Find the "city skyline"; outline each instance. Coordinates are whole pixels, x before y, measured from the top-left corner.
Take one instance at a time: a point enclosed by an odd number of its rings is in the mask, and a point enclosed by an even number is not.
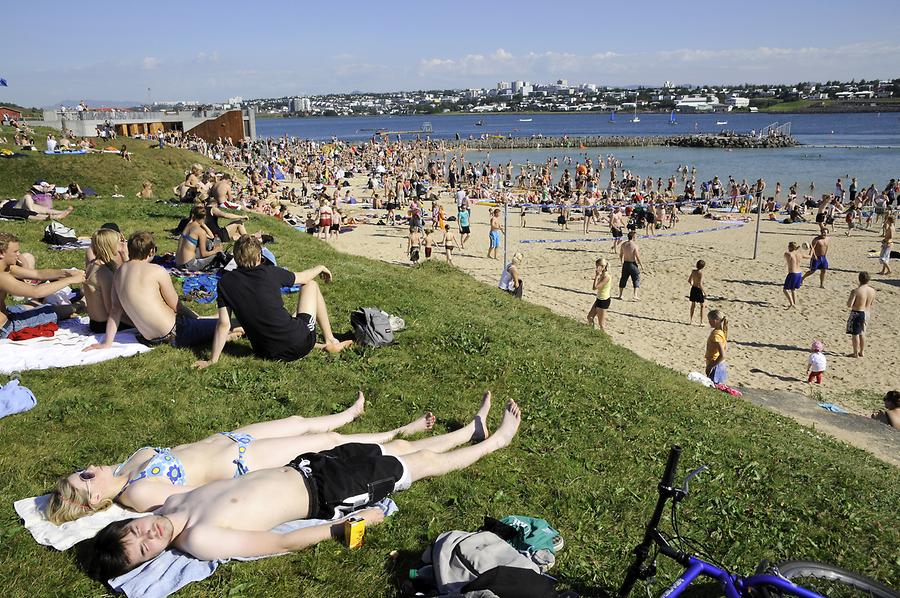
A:
[[[398,1],[388,10],[374,12],[369,5],[348,1],[339,15],[324,6],[269,5],[248,14],[245,4],[226,0],[189,11],[171,0],[154,4],[159,13],[177,16],[178,26],[142,25],[141,8],[103,0],[92,4],[92,11],[71,11],[71,5],[55,1],[36,4],[23,19],[48,24],[64,18],[65,28],[78,33],[44,34],[27,52],[12,47],[16,36],[5,36],[6,56],[16,55],[14,63],[0,64],[0,73],[11,85],[0,92],[0,103],[46,106],[62,100],[88,97],[121,100],[195,99],[202,102],[217,102],[230,97],[261,98],[359,91],[380,92],[490,87],[500,80],[553,81],[560,78],[606,86],[658,86],[667,80],[690,85],[773,84],[810,81],[896,78],[900,54],[890,18],[893,6],[888,0],[864,0],[851,11],[808,1],[729,6],[726,20],[722,20],[722,3],[700,2],[676,9],[663,2],[647,2],[631,16],[621,9],[606,11],[588,3],[575,3],[556,13],[558,28],[542,3],[522,2],[501,17],[482,16],[479,4],[464,1],[445,8]],[[115,11],[115,24],[97,17]]]

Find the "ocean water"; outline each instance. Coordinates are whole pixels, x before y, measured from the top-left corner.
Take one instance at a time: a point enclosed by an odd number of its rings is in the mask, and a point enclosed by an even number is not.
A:
[[[347,140],[362,140],[370,138],[376,130],[403,131],[420,131],[424,123],[430,122],[433,128],[432,139],[453,139],[457,133],[464,138],[483,134],[496,135],[529,136],[541,134],[545,136],[626,135],[660,135],[716,132],[725,129],[746,133],[758,131],[775,122],[790,122],[793,135],[803,144],[824,145],[900,146],[900,113],[828,114],[792,114],[780,115],[755,113],[685,114],[676,115],[678,123],[670,126],[668,114],[640,114],[641,123],[630,123],[628,113],[619,113],[615,124],[609,124],[609,113],[592,112],[588,113],[448,115],[410,116],[278,118],[257,120],[257,132],[260,137],[276,137],[286,135],[309,139],[326,140],[333,136]],[[415,135],[410,133],[402,136],[410,140]],[[722,121],[727,121],[727,125],[717,125]],[[532,119],[524,123],[519,119]]]
[[[817,194],[832,191],[837,178],[857,177],[860,187],[874,183],[879,190],[892,178],[900,178],[900,113],[774,115],[757,113],[676,115],[679,124],[669,125],[669,114],[640,114],[641,123],[627,123],[628,115],[619,113],[616,124],[609,124],[609,113],[519,115],[515,114],[375,117],[324,117],[257,120],[257,132],[260,137],[292,136],[310,139],[327,140],[333,136],[347,140],[364,140],[371,137],[375,130],[408,131],[420,130],[424,122],[431,122],[433,129],[432,138],[452,140],[458,132],[462,138],[484,134],[521,136],[598,135],[660,135],[697,132],[713,132],[725,129],[747,133],[777,122],[791,122],[792,134],[804,145],[796,148],[733,150],[654,147],[643,148],[603,147],[580,149],[493,150],[489,157],[492,164],[541,163],[554,156],[560,160],[560,174],[564,167],[563,159],[567,154],[574,160],[612,154],[624,162],[624,167],[642,176],[668,177],[681,165],[696,166],[698,181],[718,176],[725,182],[729,175],[752,182],[761,177],[768,182],[768,193],[774,193],[775,182],[781,182],[786,197],[788,186],[796,181],[802,194],[808,192],[810,182],[814,182]],[[488,152],[466,152],[466,162],[488,160]],[[403,138],[412,139],[414,134],[405,134]],[[481,119],[483,126],[474,125]],[[728,125],[715,124],[724,120]]]

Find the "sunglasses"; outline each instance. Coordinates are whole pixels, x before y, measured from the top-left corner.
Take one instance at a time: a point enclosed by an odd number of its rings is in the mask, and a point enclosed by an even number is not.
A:
[[[81,480],[86,481],[92,480],[95,476],[93,473],[86,471],[82,471],[78,474]]]

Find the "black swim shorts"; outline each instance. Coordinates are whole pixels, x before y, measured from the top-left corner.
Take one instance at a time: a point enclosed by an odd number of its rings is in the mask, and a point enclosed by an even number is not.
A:
[[[329,520],[374,503],[393,492],[408,488],[412,482],[409,471],[403,462],[397,457],[385,455],[381,446],[374,444],[350,443],[326,451],[299,455],[287,465],[302,474],[309,492],[310,506],[308,518]]]
[[[698,287],[692,286],[690,290],[690,301],[693,302],[702,304],[705,303],[705,297],[702,291]]]
[[[622,265],[622,271],[619,286],[620,290],[626,287],[629,277],[631,279],[634,288],[640,288],[640,271],[636,262],[626,261]]]

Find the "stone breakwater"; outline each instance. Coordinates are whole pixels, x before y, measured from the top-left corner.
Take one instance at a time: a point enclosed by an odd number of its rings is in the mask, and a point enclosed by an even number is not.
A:
[[[499,137],[451,142],[451,145],[474,150],[505,149],[574,148],[589,147],[631,147],[664,146],[698,148],[744,149],[781,148],[800,145],[792,136],[776,135],[760,137],[755,135],[732,133],[650,136],[598,136],[576,137],[569,136],[553,137]]]

